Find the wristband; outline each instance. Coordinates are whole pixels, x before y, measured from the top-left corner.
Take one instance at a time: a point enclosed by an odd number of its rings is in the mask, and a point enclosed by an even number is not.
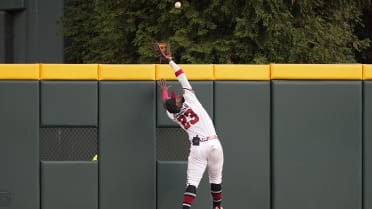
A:
[[[163,89],[162,92],[162,98],[163,100],[167,100],[168,98],[168,91],[165,89]]]
[[[176,77],[177,77],[182,74],[184,73],[182,69],[180,69],[175,72]]]

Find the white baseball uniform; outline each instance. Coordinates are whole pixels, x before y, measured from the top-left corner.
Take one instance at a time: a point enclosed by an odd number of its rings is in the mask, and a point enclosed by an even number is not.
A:
[[[209,183],[218,184],[222,183],[222,177],[223,163],[224,159],[222,146],[216,134],[213,122],[207,112],[197,98],[184,72],[179,68],[175,62],[171,61],[170,65],[174,71],[184,91],[183,97],[185,98],[181,109],[179,113],[174,114],[167,111],[168,117],[179,125],[182,129],[186,131],[189,137],[190,143],[190,152],[188,157],[187,180],[187,184],[190,185],[198,186],[205,170],[207,167],[209,179]],[[199,137],[200,141],[199,145],[193,145],[192,141],[194,137]]]

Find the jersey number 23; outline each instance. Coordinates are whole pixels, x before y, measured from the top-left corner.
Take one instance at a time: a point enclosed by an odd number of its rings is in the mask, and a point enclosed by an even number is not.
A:
[[[191,109],[187,109],[184,113],[178,116],[177,119],[182,125],[185,128],[183,129],[187,129],[191,127],[190,126],[198,122],[199,120],[199,118],[197,114]],[[187,119],[189,116],[190,120],[188,121]]]

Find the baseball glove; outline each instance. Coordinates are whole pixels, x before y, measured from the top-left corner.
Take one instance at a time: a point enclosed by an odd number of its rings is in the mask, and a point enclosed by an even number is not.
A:
[[[160,64],[163,60],[163,62],[168,62],[172,59],[171,56],[170,46],[169,42],[167,43],[163,43],[155,42],[153,43],[155,55],[159,58]]]

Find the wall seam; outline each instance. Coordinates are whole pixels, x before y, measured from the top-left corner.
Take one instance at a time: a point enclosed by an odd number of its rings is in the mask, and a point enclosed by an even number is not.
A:
[[[269,122],[270,120],[269,129],[270,130],[269,137],[269,160],[270,160],[269,165],[269,169],[270,176],[269,183],[269,187],[270,193],[269,191],[270,198],[269,196],[270,204],[269,202],[270,209],[274,209],[274,191],[273,193],[274,185],[274,179],[273,158],[274,160],[273,153],[273,96],[273,92],[272,80],[270,80],[270,93],[269,91],[270,98],[269,103],[270,101],[269,118],[270,116]]]
[[[364,171],[364,163],[365,139],[364,127],[365,125],[364,115],[365,109],[365,88],[365,81],[362,80],[362,88],[361,86],[362,94],[362,109],[361,120],[362,124],[361,128],[362,134],[362,138],[361,147],[362,145],[361,154],[361,207],[362,209],[366,208],[364,206],[364,182],[365,178]]]

